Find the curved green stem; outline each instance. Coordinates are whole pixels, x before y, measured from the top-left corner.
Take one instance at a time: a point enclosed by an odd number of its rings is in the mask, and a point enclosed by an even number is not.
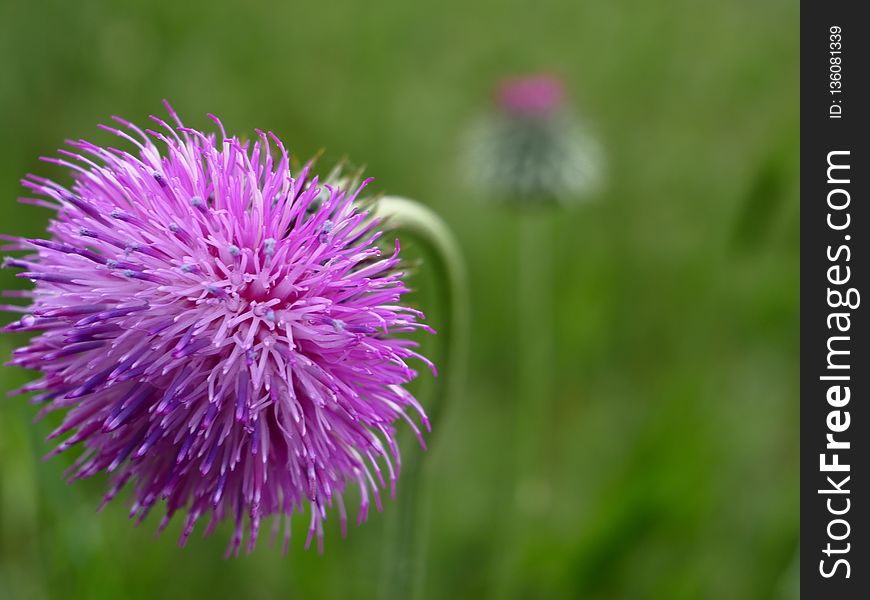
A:
[[[387,196],[377,202],[376,215],[382,219],[385,229],[399,231],[409,236],[424,248],[424,266],[431,270],[437,285],[432,286],[441,312],[442,324],[438,330],[439,351],[432,357],[439,370],[430,398],[424,402],[433,432],[437,432],[448,399],[456,396],[464,375],[467,330],[468,326],[468,302],[465,267],[458,244],[444,221],[430,209],[414,201],[399,197]],[[404,457],[397,501],[394,539],[387,553],[385,592],[387,598],[407,600],[415,596],[422,581],[422,553],[418,541],[419,533],[418,512],[421,499],[420,492],[423,481],[421,450],[414,449]]]

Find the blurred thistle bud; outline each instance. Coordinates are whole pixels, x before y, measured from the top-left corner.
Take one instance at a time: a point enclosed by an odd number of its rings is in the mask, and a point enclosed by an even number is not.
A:
[[[599,189],[602,181],[603,157],[600,145],[579,120],[566,109],[564,84],[561,79],[549,74],[507,78],[501,82],[495,92],[495,111],[481,120],[469,133],[467,166],[471,180],[487,195],[522,205],[576,202]]]

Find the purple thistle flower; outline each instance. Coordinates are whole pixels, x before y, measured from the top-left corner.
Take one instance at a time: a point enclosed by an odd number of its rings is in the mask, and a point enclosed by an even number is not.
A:
[[[102,127],[136,146],[137,155],[79,140],[53,162],[71,169],[76,180],[71,188],[31,174],[22,183],[39,197],[22,200],[55,210],[47,239],[11,238],[6,250],[28,250],[28,255],[5,261],[35,283],[33,291],[7,293],[31,298],[30,307],[5,306],[6,311],[29,312],[4,330],[41,332],[14,353],[9,364],[39,370],[43,377],[15,392],[37,392],[33,399],[44,411],[66,410],[65,420],[49,437],[67,436],[51,455],[81,444],[86,449],[68,472],[72,481],[105,471],[113,475],[106,503],[131,482],[134,498],[131,514],[141,521],[161,499],[167,504],[161,531],[177,511],[188,512],[180,542],[183,546],[199,519],[208,517],[207,535],[222,519],[232,519],[236,527],[226,553],[239,553],[247,521],[249,551],[254,548],[262,518],[273,515],[276,533],[284,516],[284,548],[289,543],[291,515],[311,507],[306,549],[316,534],[321,549],[326,510],[336,504],[344,533],[347,517],[343,498],[349,483],[360,487],[359,523],[365,520],[371,500],[381,509],[380,492],[388,480],[393,494],[400,463],[394,424],[404,418],[423,444],[422,434],[407,412],[412,408],[429,429],[423,408],[403,386],[417,375],[405,362],[412,357],[433,365],[413,350],[415,343],[394,335],[423,328],[421,312],[399,304],[407,289],[397,268],[399,247],[383,258],[376,242],[382,233],[356,197],[367,182],[351,191],[310,176],[310,164],[291,177],[288,154],[278,137],[260,132],[253,144],[228,136],[215,116],[221,137],[186,128],[167,104],[176,127],[152,116],[161,128],[145,131],[119,118],[122,128]]]

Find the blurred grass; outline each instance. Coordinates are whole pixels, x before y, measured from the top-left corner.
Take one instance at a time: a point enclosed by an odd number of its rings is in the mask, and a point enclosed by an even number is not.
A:
[[[326,147],[326,161],[345,155],[367,166],[377,188],[419,199],[437,209],[455,229],[469,260],[474,314],[469,389],[453,402],[427,460],[428,567],[423,589],[428,598],[489,597],[503,552],[504,461],[515,381],[515,214],[470,195],[456,159],[462,132],[486,106],[491,85],[500,75],[541,69],[561,73],[609,152],[609,186],[596,203],[549,217],[554,235],[554,396],[540,399],[544,416],[525,432],[541,460],[534,472],[522,472],[522,538],[509,541],[518,563],[500,587],[516,598],[768,598],[781,591],[798,543],[799,160],[798,3],[670,0],[661,2],[482,1],[348,3],[11,1],[0,3],[0,212],[4,232],[32,235],[44,228],[46,212],[14,203],[24,172],[64,176],[38,160],[68,137],[104,140],[94,126],[116,113],[141,123],[167,97],[190,125],[207,127],[206,112],[217,113],[232,132],[273,129],[300,158]],[[62,459],[42,462],[49,424],[30,425],[35,409],[19,398],[0,401],[0,598],[371,598],[378,590],[386,513],[342,539],[329,525],[325,556],[302,552],[301,519],[288,557],[262,543],[252,556],[222,562],[227,529],[177,550],[178,523],[154,541],[155,518],[136,529],[127,521],[124,497],[96,516],[103,479],[65,486]],[[23,371],[2,369],[0,389],[12,389],[28,379]],[[0,355],[5,358],[21,338],[2,337]],[[9,272],[2,272],[3,287],[18,285]]]

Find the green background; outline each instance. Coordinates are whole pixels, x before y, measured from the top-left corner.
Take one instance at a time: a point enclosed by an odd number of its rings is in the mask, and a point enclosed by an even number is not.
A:
[[[247,135],[256,127],[275,131],[301,160],[325,147],[325,163],[346,155],[375,177],[374,188],[415,198],[437,210],[453,228],[467,258],[472,306],[468,376],[438,425],[427,455],[420,530],[425,543],[425,577],[417,583],[426,598],[797,598],[798,515],[799,115],[798,3],[793,1],[631,0],[621,2],[468,0],[361,2],[7,2],[0,3],[0,214],[4,233],[38,235],[49,213],[15,203],[25,172],[66,176],[38,160],[70,137],[110,141],[94,127],[116,113],[142,124],[168,98],[189,126],[208,127],[206,112],[219,114],[230,131]],[[254,554],[227,561],[221,559],[229,528],[177,549],[178,522],[155,540],[156,514],[137,529],[127,519],[126,495],[96,516],[104,478],[67,486],[61,475],[71,456],[44,462],[50,423],[31,423],[35,408],[20,397],[0,400],[0,598],[370,598],[379,594],[393,501],[342,540],[333,521],[328,522],[325,555],[302,550],[305,517],[297,519],[288,557],[262,540]],[[542,70],[564,75],[574,109],[586,117],[607,151],[607,186],[591,201],[559,212],[520,213],[473,194],[462,175],[462,135],[488,107],[492,87],[501,76]],[[517,266],[539,262],[536,313],[522,318]],[[3,367],[0,388],[12,390],[32,375]],[[539,378],[539,393],[519,399],[523,376]],[[26,338],[0,337],[1,358]],[[426,279],[419,278],[415,302],[427,309]],[[518,247],[523,228],[539,241]],[[538,339],[528,339],[529,324],[540,323]],[[3,287],[22,285],[4,270]],[[419,451],[405,438],[405,453]]]

